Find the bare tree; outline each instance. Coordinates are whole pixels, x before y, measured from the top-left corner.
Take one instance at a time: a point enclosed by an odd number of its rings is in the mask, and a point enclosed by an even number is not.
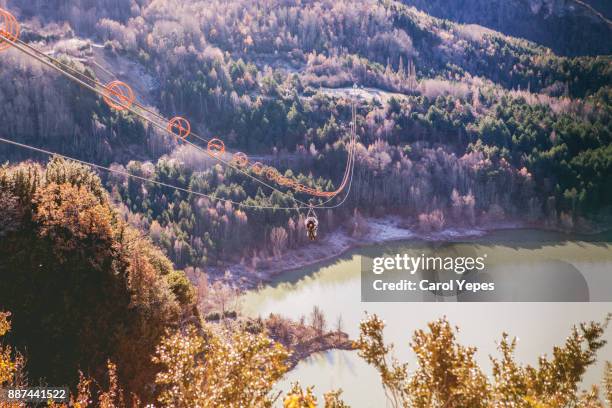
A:
[[[342,315],[338,315],[336,322],[336,332],[338,340],[340,339],[340,336],[343,330],[343,320]]]
[[[312,328],[316,331],[318,336],[322,336],[326,328],[327,323],[324,315],[322,311],[319,307],[315,305],[311,313],[311,324]]]
[[[218,280],[213,283],[210,292],[211,300],[219,311],[221,320],[227,324],[226,319],[228,312],[237,310],[239,306],[239,298],[242,291],[232,283],[232,277],[230,272],[226,270],[223,280]]]
[[[286,248],[288,240],[288,235],[286,230],[282,227],[276,227],[272,229],[270,235],[270,239],[272,246],[273,253],[275,257],[279,257],[282,253],[285,248]]]

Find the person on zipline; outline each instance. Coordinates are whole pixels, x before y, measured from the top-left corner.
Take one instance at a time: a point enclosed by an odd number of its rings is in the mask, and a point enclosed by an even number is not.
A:
[[[305,221],[305,225],[307,230],[307,235],[310,240],[313,241],[315,240],[317,236],[318,224],[318,220],[311,208],[308,213],[307,217]]]

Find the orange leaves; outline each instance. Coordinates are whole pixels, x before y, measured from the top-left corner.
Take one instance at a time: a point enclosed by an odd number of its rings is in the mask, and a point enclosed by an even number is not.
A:
[[[156,383],[160,391],[159,401],[163,406],[210,407],[249,407],[270,406],[269,393],[276,382],[280,379],[287,369],[285,362],[289,354],[284,348],[264,335],[255,335],[237,330],[233,332],[218,333],[205,327],[203,336],[191,325],[186,330],[169,335],[163,339],[153,360],[163,368],[156,377]]]
[[[37,210],[34,220],[41,223],[43,234],[48,233],[50,229],[60,226],[68,229],[77,238],[83,238],[87,235],[94,235],[100,238],[110,237],[112,230],[111,226],[112,214],[109,208],[101,204],[98,199],[85,188],[72,185],[52,183],[38,190],[35,200]]]
[[[299,383],[293,383],[291,389],[283,401],[283,408],[317,408],[317,399],[313,391],[313,387],[307,387],[305,391],[300,387]]]
[[[60,250],[69,251],[76,249],[80,241],[87,239],[96,243],[110,242],[112,235],[112,225],[113,215],[109,207],[104,205],[89,191],[84,187],[79,187],[69,184],[61,184],[51,183],[38,190],[34,198],[34,202],[36,210],[33,216],[34,221],[40,224],[39,232],[41,236],[51,238]]]
[[[0,385],[5,383],[12,379],[15,368],[15,364],[11,358],[11,351],[9,347],[4,348],[0,343]],[[0,336],[3,336],[10,331],[11,326],[8,317],[10,316],[10,312],[0,312]]]
[[[578,393],[585,369],[596,361],[595,354],[605,343],[602,339],[609,320],[603,323],[589,322],[573,328],[564,345],[555,347],[552,359],[544,356],[539,359],[537,367],[522,365],[515,360],[516,340],[510,340],[508,335],[504,333],[498,347],[503,359],[491,358],[493,375],[491,379],[486,377],[475,358],[476,348],[463,346],[457,340],[458,328],[453,328],[445,317],[429,323],[427,330],[417,330],[414,334],[410,345],[417,359],[417,367],[413,373],[408,373],[406,364],[399,363],[392,355],[393,345],[386,345],[383,337],[384,323],[377,315],[368,316],[360,324],[360,336],[356,344],[360,357],[378,370],[390,405],[394,407],[409,406],[419,408],[444,407],[527,407],[536,408],[573,406],[580,407],[599,407],[597,392]]]
[[[0,384],[3,384],[7,382],[12,381],[16,368],[16,364],[11,358],[11,348],[5,347],[0,346]]]
[[[476,348],[460,345],[456,339],[456,331],[444,317],[428,324],[428,331],[418,330],[414,333],[411,346],[417,358],[419,367],[408,383],[411,391],[411,398],[417,402],[417,406],[433,404],[437,401],[451,401],[456,402],[456,406],[480,407],[485,408],[490,406],[490,385],[475,359]]]
[[[4,346],[0,341],[0,386],[21,386],[20,379],[23,375],[24,359],[21,354],[17,353],[9,346]],[[9,319],[8,319],[12,313],[0,311],[0,338],[10,331],[11,327]],[[0,407],[8,406],[4,405],[0,401]],[[8,405],[10,407],[15,405]]]
[[[605,395],[608,403],[612,405],[612,362],[608,361],[606,363],[604,376],[604,380],[603,382]]]
[[[10,322],[8,319],[10,316],[10,312],[1,312],[0,310],[0,336],[2,336],[9,332],[11,327]]]

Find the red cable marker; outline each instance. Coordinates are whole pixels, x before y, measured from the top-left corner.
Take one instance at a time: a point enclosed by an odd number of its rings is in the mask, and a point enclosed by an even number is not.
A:
[[[225,150],[225,146],[223,141],[217,138],[214,138],[209,141],[208,140],[207,148],[208,152],[213,156],[217,158],[221,157],[224,154]]]
[[[123,82],[119,81],[113,81],[107,85],[106,84],[104,99],[107,104],[113,108],[119,111],[127,110],[132,105],[135,100],[135,96],[132,90],[128,85]]]
[[[279,171],[272,167],[269,167],[265,172],[265,176],[271,181],[276,181],[280,176]]]
[[[232,160],[237,166],[243,168],[247,166],[248,166],[249,160],[246,154],[245,154],[241,152],[237,152],[233,157]]]
[[[191,126],[189,122],[185,119],[181,117],[173,117],[168,123],[167,130],[175,135],[180,139],[184,140],[190,135],[191,131]]]
[[[282,186],[291,186],[292,180],[284,176],[279,176],[277,180],[278,184]]]
[[[16,19],[12,14],[7,11],[0,9],[0,17],[1,15],[0,24],[0,35],[7,38],[9,42],[4,39],[0,38],[0,51],[3,51],[11,47],[12,44],[9,41],[15,41],[19,38],[20,34],[20,26]]]
[[[257,175],[261,175],[263,172],[263,164],[259,162],[255,162],[255,163],[251,165],[251,170]]]

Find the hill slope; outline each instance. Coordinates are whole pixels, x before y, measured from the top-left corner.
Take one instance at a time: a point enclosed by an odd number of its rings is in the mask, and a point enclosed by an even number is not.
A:
[[[56,159],[50,161],[45,169],[30,163],[0,168],[0,200],[3,210],[0,227],[0,310],[11,310],[14,330],[8,339],[26,356],[30,383],[66,384],[75,387],[79,370],[103,384],[106,379],[107,358],[117,364],[119,377],[127,391],[150,398],[146,385],[151,383],[157,370],[150,358],[166,329],[177,327],[183,319],[193,316],[193,289],[182,272],[175,271],[164,255],[137,231],[125,223],[111,206],[98,177],[82,166]]]
[[[610,2],[600,1],[565,0],[402,0],[406,4],[414,6],[434,16],[466,24],[478,24],[509,35],[524,38],[551,48],[558,54],[570,56],[608,54],[612,54],[612,7]]]

